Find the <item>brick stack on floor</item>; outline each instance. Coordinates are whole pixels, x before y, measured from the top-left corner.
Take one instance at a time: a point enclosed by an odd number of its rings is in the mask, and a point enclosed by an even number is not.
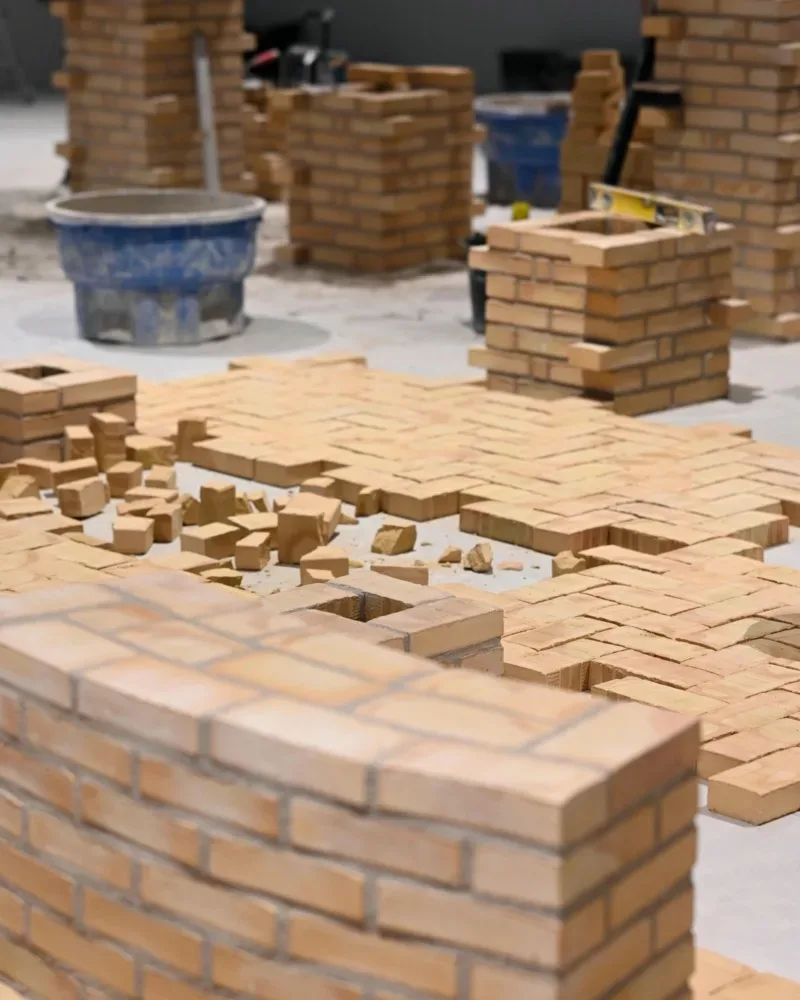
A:
[[[473,107],[474,82],[471,70],[446,67],[408,68],[363,64],[350,67],[348,86],[306,94],[303,109],[292,113],[287,147],[292,173],[290,203],[290,245],[279,254],[284,259],[363,272],[388,272],[444,259],[464,258],[463,242],[471,233],[473,144],[476,138]]]
[[[587,208],[589,184],[602,179],[625,94],[625,75],[617,51],[589,50],[583,54],[582,65],[572,92],[572,116],[567,136],[561,147],[561,166],[562,194],[559,209],[563,214]],[[653,190],[653,166],[652,133],[645,122],[640,121],[630,145],[621,180],[622,185],[639,190]]]
[[[287,161],[285,154],[289,117],[296,102],[299,98],[300,91],[291,89],[277,89],[260,81],[246,84],[245,91],[244,124],[246,167],[256,178],[256,192],[260,197],[276,201],[282,199],[288,179]]]
[[[243,31],[243,0],[211,0],[202,4],[167,4],[159,0],[64,0],[51,4],[51,10],[64,19],[66,62],[54,82],[67,93],[68,140],[56,148],[69,161],[71,188],[76,191],[114,187],[200,187],[204,184],[202,146],[197,102],[192,40],[197,32],[206,36],[213,81],[215,111],[223,188],[233,191],[253,190],[253,178],[245,172],[242,109],[242,54],[251,43]]]
[[[0,363],[0,462],[12,462],[26,457],[49,461],[60,461],[62,457],[75,458],[79,455],[62,456],[66,428],[87,428],[93,415],[103,413],[109,423],[119,421],[126,427],[136,425],[136,375],[84,361],[55,356],[40,356],[34,359]],[[94,453],[92,443],[86,455]]]
[[[543,221],[501,224],[489,228],[488,247],[471,251],[471,266],[488,272],[486,347],[471,350],[470,363],[488,371],[488,388],[547,398],[581,394],[610,403],[616,412],[637,415],[728,395],[730,323],[743,304],[724,299],[731,292],[731,227],[723,226],[713,235],[686,234],[668,227],[652,229],[590,211]]]
[[[740,329],[750,334],[788,340],[800,337],[800,202],[797,197],[800,168],[800,66],[796,48],[800,33],[797,7],[791,3],[769,0],[748,3],[741,0],[720,0],[713,5],[702,0],[660,0],[660,16],[647,19],[644,31],[658,37],[656,75],[660,82],[680,85],[685,102],[681,125],[655,133],[658,158],[656,189],[713,206],[723,219],[737,226],[737,255],[734,278],[738,296],[749,299],[754,314]]]

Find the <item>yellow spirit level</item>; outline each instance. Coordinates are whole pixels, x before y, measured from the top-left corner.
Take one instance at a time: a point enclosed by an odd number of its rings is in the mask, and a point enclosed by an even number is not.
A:
[[[715,232],[717,217],[712,209],[692,203],[680,201],[654,194],[642,193],[623,188],[593,182],[589,189],[589,208],[656,226],[671,226],[686,232],[705,234]]]

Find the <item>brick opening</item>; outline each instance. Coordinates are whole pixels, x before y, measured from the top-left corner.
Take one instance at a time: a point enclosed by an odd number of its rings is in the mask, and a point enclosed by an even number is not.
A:
[[[620,236],[643,232],[649,230],[650,226],[643,222],[611,216],[590,218],[581,218],[561,224],[557,222],[555,226],[547,228],[558,228],[558,230],[607,236]]]
[[[66,370],[61,368],[41,365],[34,365],[36,366],[22,367],[10,370],[11,374],[18,375],[29,379],[38,380],[42,380],[51,377],[66,374]]]

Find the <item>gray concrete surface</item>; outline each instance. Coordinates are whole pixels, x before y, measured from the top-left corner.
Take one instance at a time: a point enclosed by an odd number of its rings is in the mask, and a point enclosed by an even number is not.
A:
[[[465,274],[460,269],[393,281],[343,280],[314,273],[275,274],[265,264],[267,248],[282,237],[282,210],[271,209],[265,227],[261,272],[249,282],[248,308],[254,322],[241,338],[195,349],[174,349],[151,353],[93,346],[76,339],[70,289],[60,277],[51,236],[33,226],[19,233],[1,207],[20,198],[7,192],[24,187],[41,192],[58,181],[62,165],[46,151],[61,134],[60,109],[56,105],[33,108],[29,115],[0,108],[0,134],[3,144],[0,168],[0,352],[3,359],[55,351],[135,370],[145,378],[157,380],[223,370],[229,357],[266,352],[287,357],[343,348],[365,352],[372,366],[430,375],[467,374],[466,350],[478,340],[467,326],[469,309]],[[766,971],[800,980],[800,953],[796,941],[800,918],[800,851],[800,815],[791,816],[759,829],[701,813],[699,817],[699,861],[695,874],[697,893],[696,931],[698,943]],[[658,415],[650,419],[685,424],[728,419],[751,426],[758,439],[800,444],[800,346],[739,342],[734,346],[731,398]],[[525,565],[522,572],[500,571],[484,578],[457,570],[437,570],[432,580],[465,578],[470,584],[494,590],[509,589],[549,574],[548,559],[528,552],[494,544],[496,560],[519,559]],[[452,520],[419,526],[420,543],[414,557],[433,561],[446,544],[475,541],[459,535]],[[342,530],[341,539],[356,558],[368,559],[375,521]],[[767,554],[768,561],[800,567],[799,547],[796,542]],[[209,474],[190,469],[182,471],[182,486],[195,492]],[[268,578],[280,587],[296,581],[296,571],[270,568]],[[7,252],[20,244],[28,257],[9,261]],[[108,535],[108,518],[93,525],[100,535]]]

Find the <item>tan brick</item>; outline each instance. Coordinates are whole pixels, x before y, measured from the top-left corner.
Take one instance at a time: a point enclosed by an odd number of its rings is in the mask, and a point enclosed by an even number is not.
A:
[[[107,986],[129,996],[134,994],[135,969],[133,958],[113,946],[97,940],[89,941],[61,922],[35,908],[31,913],[29,939],[34,948],[62,964],[88,975]]]
[[[39,749],[66,759],[88,770],[99,774],[121,785],[130,786],[133,766],[131,751],[119,742],[103,734],[94,732],[86,727],[55,715],[34,704],[27,706],[26,723],[26,740]]]
[[[319,793],[331,798],[356,804],[365,804],[367,794],[366,783],[368,766],[407,741],[407,735],[389,728],[345,717],[341,714],[275,697],[271,699],[222,713],[212,721],[211,756],[224,764],[249,770],[269,779]]]
[[[212,974],[214,983],[233,991],[258,991],[274,1000],[296,1000],[299,996],[313,1000],[362,1000],[362,992],[359,986],[350,985],[338,978],[328,977],[322,973],[279,962],[267,960],[224,945],[218,945],[213,949]],[[179,996],[175,1000],[184,1000]]]
[[[132,860],[124,854],[106,845],[97,837],[88,835],[61,819],[41,811],[33,811],[29,814],[28,829],[28,842],[38,851],[66,862],[69,866],[122,890],[131,888],[133,873]]]
[[[612,927],[617,927],[625,923],[639,912],[689,876],[696,858],[696,834],[692,830],[658,854],[653,859],[634,869],[610,890],[610,919]]]
[[[55,969],[43,959],[36,955],[29,947],[16,944],[0,936],[0,971],[3,975],[33,992],[45,1000],[78,1000],[79,987],[71,977],[62,971]]]
[[[188,866],[197,866],[200,856],[200,832],[192,821],[169,817],[130,799],[124,795],[91,781],[83,781],[80,792],[80,811],[82,822],[117,835],[122,838],[173,858]]]
[[[437,997],[455,998],[457,994],[456,955],[437,948],[376,937],[312,915],[294,913],[289,928],[289,951],[292,957],[347,972],[353,972],[406,986]]]
[[[358,921],[364,917],[364,877],[361,873],[329,861],[282,850],[220,834],[211,836],[209,864],[209,871],[215,879],[235,885],[258,890],[291,902]]]
[[[671,779],[694,771],[699,743],[699,732],[696,722],[679,716],[669,715],[638,705],[617,704],[605,712],[601,712],[538,744],[536,751],[580,764],[602,765],[611,772],[610,785],[611,809],[616,812],[634,803]]]
[[[26,894],[44,903],[52,909],[69,916],[73,913],[74,899],[74,882],[72,878],[52,870],[44,863],[8,844],[0,843],[0,855],[6,880],[12,888],[21,890]]]
[[[528,964],[554,969],[569,965],[602,943],[605,932],[604,900],[599,899],[591,902],[565,918],[530,912],[476,900],[468,896],[443,892],[407,883],[383,879],[378,882],[378,923],[381,928],[412,937],[428,939],[459,947],[488,952]]]
[[[87,717],[119,726],[127,731],[189,753],[198,753],[204,721],[208,715],[241,702],[252,700],[256,690],[231,683],[184,668],[169,666],[157,660],[143,656],[127,660],[118,666],[111,666],[86,673],[80,678],[78,698],[79,711]]]
[[[278,799],[274,794],[253,789],[242,783],[224,782],[199,774],[166,760],[142,755],[139,766],[139,783],[142,796],[170,806],[212,817],[272,839],[278,834]]]
[[[29,756],[22,751],[8,744],[1,744],[0,749],[0,777],[4,782],[64,811],[72,811],[75,776],[65,768],[46,763]]]
[[[366,818],[317,802],[295,798],[291,807],[291,841],[301,849],[343,858],[433,881],[454,885],[460,881],[462,844],[459,838],[411,828],[385,820]]]
[[[653,806],[646,806],[597,837],[563,857],[535,851],[504,841],[480,840],[474,846],[474,864],[473,885],[477,892],[539,906],[559,908],[568,906],[625,867],[651,851],[656,842],[656,816]]]
[[[381,690],[378,686],[346,673],[307,663],[290,655],[284,655],[270,651],[264,651],[226,660],[211,667],[215,675],[281,694],[301,701],[332,706],[343,705],[378,694]]]
[[[384,758],[378,781],[378,805],[384,810],[456,823],[477,824],[487,831],[508,834],[550,846],[563,846],[584,837],[607,821],[607,796],[596,770],[540,758],[521,758],[488,750],[429,741],[417,743],[408,750]]]
[[[126,906],[91,889],[85,889],[83,896],[83,922],[89,930],[102,934],[126,946],[141,950],[173,967],[195,976],[199,975],[202,969],[202,939],[200,935],[177,927],[172,924]]]
[[[141,868],[140,895],[145,903],[200,924],[204,924],[256,944],[268,950],[274,946],[277,922],[277,909],[271,903],[239,891],[232,892],[204,884],[166,866],[146,863]],[[189,942],[181,942],[187,958],[194,962],[193,937],[192,947],[185,951]],[[167,963],[176,966],[175,958],[166,957]]]
[[[68,623],[50,620],[45,622],[10,624],[0,626],[0,644],[3,648],[3,655],[0,661],[0,677],[17,687],[64,707],[69,707],[72,701],[71,676],[74,672],[124,658],[128,652],[123,646]]]

